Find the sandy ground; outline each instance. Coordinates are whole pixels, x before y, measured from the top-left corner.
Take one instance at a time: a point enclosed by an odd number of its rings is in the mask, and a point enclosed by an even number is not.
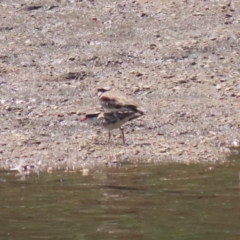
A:
[[[239,145],[240,135],[240,87],[239,83],[240,71],[240,6],[237,1],[213,0],[181,0],[175,1],[161,0],[137,1],[88,0],[29,1],[18,0],[14,1],[2,0],[0,4],[0,115],[0,167],[6,169],[31,165],[38,169],[55,168],[84,168],[98,164],[126,161],[135,162],[159,162],[163,161],[208,162],[224,161],[231,151],[231,147]],[[135,100],[146,113],[144,117],[125,125],[127,145],[123,146],[117,129],[110,145],[107,144],[107,133],[100,129],[89,127],[79,121],[85,112],[94,112],[100,109],[95,93],[97,86],[109,86]]]

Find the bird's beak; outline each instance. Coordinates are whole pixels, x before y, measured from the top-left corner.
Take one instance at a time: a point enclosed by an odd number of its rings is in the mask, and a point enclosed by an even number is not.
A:
[[[81,120],[81,122],[88,120],[87,119],[87,117],[85,115]]]

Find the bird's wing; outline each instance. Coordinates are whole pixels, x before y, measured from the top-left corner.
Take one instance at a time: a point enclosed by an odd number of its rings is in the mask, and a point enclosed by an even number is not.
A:
[[[101,113],[98,117],[97,119],[100,124],[104,126],[110,125],[116,123],[118,119],[116,114],[116,117],[114,113]]]
[[[105,92],[100,98],[100,100],[112,102],[115,102],[113,103],[120,106],[129,105],[137,106],[137,104],[133,101],[128,99],[124,96],[117,92],[113,91],[107,91],[109,92]]]
[[[115,113],[111,112],[113,113],[104,113],[104,118],[106,123],[110,124],[114,124],[118,122],[125,122],[130,121],[137,118],[141,116],[142,115],[137,113],[131,112],[113,112]]]

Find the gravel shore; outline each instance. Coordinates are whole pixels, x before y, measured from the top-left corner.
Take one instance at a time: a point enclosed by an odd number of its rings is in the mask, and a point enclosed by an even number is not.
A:
[[[57,169],[61,168],[84,169],[93,166],[125,161],[134,162],[221,162],[232,152],[232,148],[239,147],[240,135],[240,35],[239,31],[240,21],[240,5],[235,1],[216,0],[142,1],[107,1],[103,0],[67,1],[13,1],[3,0],[0,4],[1,25],[0,48],[0,167],[5,170],[26,166],[42,169]],[[139,103],[140,108],[146,112],[144,116],[125,125],[126,145],[123,146],[118,129],[114,133],[111,144],[107,144],[107,132],[97,128],[92,128],[79,121],[84,113],[99,111],[99,105],[95,91],[98,86],[109,86]]]

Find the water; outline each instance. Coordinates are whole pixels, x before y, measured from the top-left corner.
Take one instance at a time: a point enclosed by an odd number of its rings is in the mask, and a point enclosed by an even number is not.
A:
[[[84,176],[80,173],[69,174],[62,172],[56,172],[52,174],[40,174],[40,176],[33,175],[28,179],[21,181],[11,172],[0,172],[0,240],[53,239],[76,239],[81,240],[90,239],[129,239],[133,240],[152,239],[174,239],[178,240],[213,239],[219,240],[224,239],[240,239],[240,188],[239,183],[240,159],[235,159],[228,163],[219,165],[183,164],[143,165],[137,167],[132,165],[124,165],[119,168],[106,168],[91,170],[89,176]]]

